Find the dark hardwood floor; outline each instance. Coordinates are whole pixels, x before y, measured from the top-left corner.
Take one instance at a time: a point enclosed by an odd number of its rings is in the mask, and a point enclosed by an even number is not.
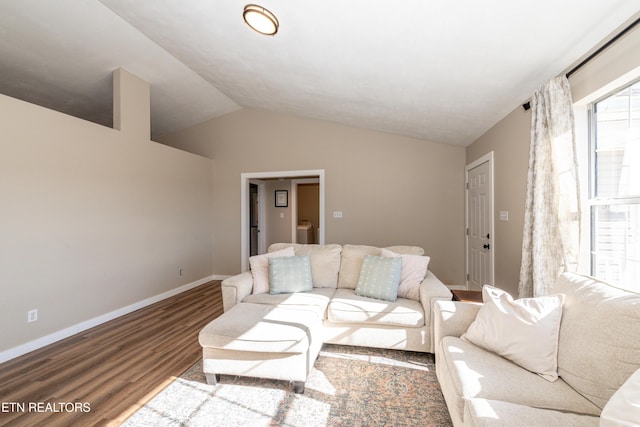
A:
[[[198,342],[198,333],[205,325],[223,312],[220,281],[213,281],[73,336],[0,365],[0,425],[23,426],[83,426],[102,425],[117,426],[201,358],[201,348]]]

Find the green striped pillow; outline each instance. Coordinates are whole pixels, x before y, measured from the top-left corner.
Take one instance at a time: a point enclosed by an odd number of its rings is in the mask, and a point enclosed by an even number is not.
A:
[[[274,257],[269,258],[269,290],[270,294],[290,293],[311,291],[313,287],[312,280],[310,260],[308,255],[302,256]]]
[[[368,255],[364,258],[355,292],[357,295],[389,301],[397,301],[397,296],[398,288],[400,281],[402,269],[402,258],[398,257],[388,258]]]

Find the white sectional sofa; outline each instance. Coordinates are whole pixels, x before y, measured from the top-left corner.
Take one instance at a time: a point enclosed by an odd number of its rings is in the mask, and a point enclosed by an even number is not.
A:
[[[434,353],[432,332],[433,304],[436,300],[451,300],[452,295],[449,289],[429,270],[421,284],[419,300],[399,298],[395,302],[383,301],[356,295],[355,290],[363,260],[366,255],[380,256],[382,248],[360,245],[309,245],[284,243],[270,245],[267,252],[272,252],[293,246],[296,255],[310,255],[314,284],[313,291],[309,293],[272,295],[268,293],[252,294],[253,278],[250,271],[222,281],[223,304],[225,312],[240,302],[283,306],[317,304],[326,307],[323,314],[324,334],[323,341],[329,343]],[[401,254],[424,255],[424,249],[413,246],[393,246],[385,249]]]
[[[640,295],[615,288],[593,278],[566,272],[558,278],[552,293],[564,295],[557,344],[557,380],[551,382],[507,359],[461,338],[477,317],[482,305],[462,302],[436,302],[435,309],[436,371],[454,426],[564,426],[631,426],[640,424],[640,318]]]
[[[255,292],[257,285],[251,272],[245,272],[222,281],[223,306],[225,313],[201,331],[200,342],[203,347],[204,370],[210,383],[215,383],[217,374],[245,375],[294,381],[298,393],[304,391],[304,383],[323,342],[434,353],[433,328],[433,304],[439,300],[451,300],[453,294],[430,270],[418,281],[409,298],[398,297],[394,302],[357,295],[356,290],[363,261],[367,255],[378,256],[383,254],[384,249],[370,246],[349,245],[273,244],[268,249],[269,254],[293,248],[295,256],[309,256],[313,286],[310,291],[304,292],[272,294],[263,290]],[[393,246],[385,249],[394,253],[415,256],[423,256],[423,249],[412,246]],[[320,328],[311,320],[315,315],[319,319]],[[302,313],[311,314],[309,319],[303,319]],[[229,328],[232,323],[241,326]]]

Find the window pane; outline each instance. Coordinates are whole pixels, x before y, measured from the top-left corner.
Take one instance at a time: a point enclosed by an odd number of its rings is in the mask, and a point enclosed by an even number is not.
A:
[[[593,275],[601,279],[624,288],[640,292],[640,239],[640,204],[624,204],[620,205],[592,206],[592,230],[593,234],[592,249],[592,263]]]
[[[595,196],[601,198],[605,197],[636,196],[640,195],[640,81],[632,86],[621,91],[595,104],[595,124],[596,128],[595,155]]]

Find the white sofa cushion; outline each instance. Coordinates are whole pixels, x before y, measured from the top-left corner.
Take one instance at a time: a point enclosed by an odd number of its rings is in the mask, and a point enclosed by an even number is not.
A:
[[[502,401],[483,399],[472,399],[466,402],[464,419],[466,424],[478,427],[511,427],[515,426],[540,427],[552,427],[556,426],[567,427],[598,427],[599,417],[559,411],[543,409]]]
[[[356,295],[390,301],[396,301],[402,270],[402,258],[399,257],[389,258],[368,255],[364,259],[355,291]]]
[[[280,353],[307,353],[311,341],[310,330],[322,322],[319,308],[310,306],[302,308],[290,307],[276,307],[268,305],[241,303],[233,307],[223,315],[215,319],[203,328],[199,335],[199,342],[203,347],[242,351]]]
[[[312,292],[303,292],[284,294],[278,294],[272,295],[268,293],[256,294],[249,295],[241,301],[245,303],[261,304],[285,307],[289,306],[298,307],[313,306],[318,307],[321,311],[323,320],[327,318],[326,310],[331,299],[335,291],[333,288],[313,288]]]
[[[286,248],[281,250],[276,251],[265,254],[253,256],[249,258],[251,272],[253,279],[253,284],[252,293],[256,294],[261,293],[269,293],[269,257],[295,256],[294,248]]]
[[[558,357],[559,373],[562,379],[602,409],[611,397],[634,372],[640,368],[640,295],[619,289],[593,278],[572,273],[563,273],[554,285],[553,291],[566,295],[560,332]]]
[[[351,245],[347,244],[342,247],[341,262],[338,281],[338,288],[355,289],[358,281],[363,260],[368,255],[380,256],[381,252],[381,249],[376,247],[361,245]]]
[[[399,254],[388,249],[384,248],[381,252],[383,257],[402,257],[402,271],[397,293],[397,297],[420,300],[420,284],[424,279],[427,273],[430,257],[410,254]]]
[[[397,245],[395,246],[390,246],[383,248],[396,253],[401,254],[420,255],[424,255],[424,249],[420,247],[416,246],[404,245]]]
[[[355,289],[357,285],[363,260],[367,255],[380,256],[382,252],[382,248],[363,245],[353,245],[345,244],[342,248],[341,262],[340,266],[338,284],[338,288]],[[392,246],[385,249],[401,254],[405,254],[424,255],[424,249],[414,246]]]
[[[557,364],[558,339],[564,295],[555,295],[532,298],[523,298],[514,301],[510,294],[498,288],[486,285],[482,289],[483,304],[473,322],[461,337],[462,339],[494,352],[539,375],[550,382],[558,379]]]
[[[390,325],[404,327],[421,327],[425,325],[424,312],[421,304],[417,301],[401,298],[394,302],[373,299],[356,295],[354,291],[349,289],[337,289],[328,307],[328,319],[335,323],[358,323],[384,325]]]
[[[535,374],[496,354],[456,337],[444,336],[439,345],[437,360],[438,378],[448,405],[456,405],[453,413],[464,414],[465,401],[474,398],[482,398],[513,403],[540,408],[580,413],[597,416],[600,414],[600,409],[561,380],[550,382]]]
[[[336,288],[338,284],[338,272],[340,271],[342,246],[337,244],[328,244],[324,245],[308,244],[276,243],[269,246],[268,252],[278,251],[289,247],[293,248],[296,256],[308,255],[310,259],[313,288]]]
[[[627,427],[640,426],[640,368],[615,392],[604,408],[601,415],[600,427]]]

